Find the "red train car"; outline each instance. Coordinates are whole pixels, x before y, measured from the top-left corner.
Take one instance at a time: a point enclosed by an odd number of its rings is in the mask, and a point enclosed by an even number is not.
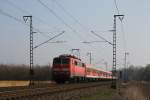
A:
[[[52,72],[53,79],[57,82],[59,83],[63,82],[62,83],[66,81],[75,81],[80,79],[84,79],[85,77],[86,68],[84,67],[86,67],[84,63],[78,58],[74,56],[70,55],[60,55],[59,57],[55,57],[53,61]]]
[[[112,73],[107,71],[104,71],[100,69],[98,69],[91,67],[87,66],[86,64],[81,61],[82,60],[74,56],[70,55],[61,55],[59,56],[54,58],[53,62],[52,71],[53,80],[57,82],[58,83],[64,83],[66,81],[74,81],[72,82],[76,81],[77,82],[82,81],[86,81],[90,80],[91,81],[102,80],[106,80],[106,79],[108,80],[112,78]]]

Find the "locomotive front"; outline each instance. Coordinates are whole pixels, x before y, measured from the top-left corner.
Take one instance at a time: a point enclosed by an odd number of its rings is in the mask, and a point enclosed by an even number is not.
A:
[[[53,80],[57,82],[58,83],[64,83],[64,82],[69,80],[70,76],[70,66],[71,62],[70,64],[70,58],[69,57],[59,56],[61,57],[57,57],[53,59],[52,74]]]

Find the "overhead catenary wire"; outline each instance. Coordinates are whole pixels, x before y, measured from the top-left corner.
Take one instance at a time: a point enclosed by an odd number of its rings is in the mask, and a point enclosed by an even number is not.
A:
[[[70,17],[77,23],[81,25],[81,23],[71,14],[60,4],[57,0],[53,0],[61,9],[62,10]]]
[[[121,23],[121,29],[122,35],[123,49],[123,55],[127,53],[127,47],[125,33],[124,28],[123,17],[121,18],[120,16],[119,19]],[[115,7],[119,16],[120,12],[120,11],[116,0],[114,0]],[[125,65],[125,64],[124,63],[124,65]]]
[[[68,11],[56,0],[53,1],[58,5],[58,7],[62,8],[60,9],[62,10],[71,18],[77,23],[85,30],[87,30],[87,28],[82,24],[81,23],[77,18],[76,18]]]
[[[109,41],[107,40],[103,37],[93,31],[90,32],[92,33],[96,36],[100,38],[106,42],[111,45],[114,45]]]
[[[21,18],[18,18],[18,16],[15,16],[9,13],[8,13],[5,11],[1,9],[0,10],[0,15],[6,16],[7,17],[13,20],[26,26],[31,26],[29,24],[25,23],[24,22],[22,19],[22,15]],[[34,34],[36,30],[36,34],[38,32],[43,35],[50,38],[51,39],[49,39],[41,44],[40,45],[46,44],[45,43],[50,41],[56,38],[64,33],[66,31],[62,31],[62,33],[58,34],[56,34],[52,37],[49,36],[42,33],[39,29],[35,28],[34,29]],[[58,41],[57,42],[58,44]],[[36,46],[36,48],[37,48],[37,47]]]
[[[63,13],[66,13],[70,18],[74,20],[74,22],[78,24],[79,26],[80,24],[80,26],[86,33],[89,32],[90,32],[89,28],[86,28],[88,27],[84,25],[79,21],[81,20],[79,20],[74,16],[67,10],[66,9],[63,5],[56,0],[52,0],[58,5],[58,8],[59,6],[61,10],[65,12]],[[93,35],[89,34],[90,35],[93,37]],[[86,35],[87,35],[88,34],[86,34]]]
[[[30,15],[32,14],[28,11],[24,9],[18,5],[16,5],[13,1],[9,0],[5,0],[6,3],[7,1],[7,3],[15,8],[20,11],[25,13],[29,15]],[[41,19],[33,15],[33,18],[37,20],[39,22],[47,25],[51,27],[53,27],[48,24],[48,23]],[[47,34],[51,33],[53,32],[42,32],[36,29],[36,31],[45,36],[46,37],[52,38]],[[57,41],[55,42],[51,42],[52,43],[60,43],[62,41]],[[64,42],[63,40],[62,42]],[[45,34],[44,35],[44,33],[45,33]],[[50,43],[50,42],[49,42],[49,43]]]
[[[37,0],[40,4],[48,10],[50,14],[53,14],[60,22],[61,20],[61,23],[65,25],[67,27],[73,32],[74,32],[76,36],[79,36],[77,37],[81,39],[82,38],[83,41],[83,37],[81,37],[81,34],[79,34],[77,30],[72,27],[72,26],[67,23],[66,22],[65,20],[54,11],[52,10],[54,9],[49,8],[43,1],[39,0]]]
[[[116,0],[114,0],[115,7],[117,11],[117,14],[120,15],[120,11]],[[122,22],[124,16],[122,17],[119,16],[119,20]]]
[[[51,26],[43,20],[33,15],[29,12],[21,7],[17,5],[10,0],[5,0],[6,3],[7,1],[7,3],[15,8],[21,12],[23,12],[29,15],[31,15],[39,22],[47,25],[51,27],[53,26]],[[39,33],[43,33],[44,32],[40,32],[38,29]],[[45,32],[48,33],[53,33],[51,32]]]
[[[21,7],[17,5],[13,2],[11,0],[7,0],[4,2],[8,2],[7,3],[15,8],[21,12],[25,13],[29,15],[32,15],[31,13]],[[39,33],[44,36],[47,37],[51,38],[48,34],[53,32],[42,32],[39,30],[34,28],[34,31],[35,29],[36,33]],[[35,19],[39,22],[47,25],[51,27],[53,27],[48,24],[48,23],[41,19],[33,15],[33,18]],[[55,41],[57,42],[53,42],[56,43],[61,43],[59,41]],[[25,24],[24,22],[23,24]],[[21,21],[22,21],[22,20],[21,19]],[[27,24],[26,23],[26,25],[27,25]],[[28,24],[28,26],[29,26],[29,25]],[[45,34],[44,35],[44,33],[45,33]],[[47,34],[46,35],[46,33],[47,33]]]
[[[62,31],[62,32],[47,40],[32,48],[35,49],[39,47],[42,46],[42,45],[47,43],[53,39],[63,34],[65,31]]]
[[[0,8],[0,13],[3,15],[8,17],[16,21],[25,25],[29,26],[29,25],[24,23],[23,20],[19,19],[16,17],[15,17],[12,15],[6,12],[1,9]]]
[[[32,14],[18,5],[17,5],[13,2],[10,0],[5,0],[5,2],[6,2],[13,7],[21,12],[25,13],[29,15],[32,15]],[[51,38],[50,35],[47,34],[51,33],[52,35],[52,32],[42,32],[38,29],[34,28],[34,31],[35,29],[36,33],[39,33],[43,36],[47,38]],[[41,23],[48,25],[48,26],[53,27],[48,24],[48,23],[41,19],[33,15],[33,17],[34,19]],[[29,25],[24,23],[23,21],[22,24],[26,25],[30,26]],[[60,43],[60,41],[55,41],[57,42],[53,42],[56,43]],[[21,21],[23,20],[19,20],[19,22]],[[69,47],[71,47],[70,45]],[[15,17],[14,16],[14,18],[15,18]],[[16,19],[17,19],[17,18],[16,17]],[[45,33],[45,34],[44,35],[44,33]]]
[[[45,3],[42,1],[41,0],[37,0],[42,6],[45,7],[50,13],[53,14],[58,20],[60,20],[65,26],[72,30],[75,33],[75,35],[77,35],[79,39],[80,38],[81,40],[84,40],[85,38],[81,37],[81,34],[78,33],[73,27],[66,23],[64,19],[58,15],[55,11],[53,11],[54,10],[48,7]],[[71,15],[63,6],[55,0],[53,1],[61,8],[61,10],[63,10],[68,16],[71,17],[75,22],[78,23],[82,28],[84,27],[85,30],[87,30],[75,17]],[[93,36],[93,35],[90,35]],[[81,38],[82,38],[82,39]]]
[[[9,3],[10,5],[19,10],[22,12],[29,14],[27,15],[32,15],[36,20],[40,22],[48,25],[46,22],[39,18],[35,16],[34,16],[29,12],[15,4],[9,0],[5,0],[5,2]]]
[[[0,8],[0,13],[3,15],[8,17],[24,25],[30,26],[29,25],[23,22],[24,21],[6,12],[1,9]],[[34,29],[40,33],[41,33],[38,29],[34,28]]]
[[[95,43],[102,42],[106,42],[104,41],[83,41],[82,43],[90,44],[91,43]]]
[[[10,18],[24,25],[29,26],[31,26],[27,24],[23,22],[24,21],[6,12],[1,9],[0,10],[0,14],[1,14]],[[52,38],[48,35],[44,34],[42,34],[42,33],[39,29],[35,28],[34,29],[35,31],[46,37]],[[54,38],[53,37],[53,39],[54,39]]]
[[[5,2],[19,11],[23,13],[25,13],[29,15],[32,15],[35,20],[39,22],[47,25],[51,27],[53,26],[50,25],[46,22],[38,17],[33,15],[28,11],[25,9],[24,9],[18,5],[16,5],[13,1],[9,0],[5,0]],[[48,33],[53,33],[51,32],[42,32],[37,29],[34,28],[34,31],[35,29],[36,33],[40,33],[42,35],[47,38],[47,37],[51,38],[48,34]],[[29,26],[30,25],[24,23],[24,22],[21,24],[24,24]],[[53,43],[58,43],[58,41],[57,41]],[[70,45],[68,44],[70,48],[72,46]],[[21,19],[20,21],[22,21]],[[44,33],[45,33],[45,34],[44,35]],[[50,42],[49,41],[49,43],[50,43]],[[68,46],[67,45],[67,47],[68,47]],[[74,47],[72,47],[72,48],[73,48]],[[47,33],[47,34],[46,34],[46,33]]]
[[[89,30],[81,24],[80,21],[79,21],[66,10],[57,0],[54,0],[55,2],[61,9],[62,10],[70,17],[84,29],[87,30]],[[108,41],[104,38],[101,36],[97,34],[93,34],[95,35],[105,41],[89,41],[91,42],[85,41],[81,43],[83,43],[90,44],[88,43],[101,42],[106,42],[112,45],[112,43]],[[117,7],[117,6],[116,5],[116,7]],[[118,11],[119,11],[119,10],[118,9]],[[92,36],[93,36],[93,35],[92,34]]]
[[[120,13],[117,2],[118,1],[114,0],[115,7],[119,16]]]
[[[76,30],[74,29],[69,25],[59,16],[51,9],[44,3],[40,0],[36,0],[43,6],[51,13],[59,20],[66,26],[72,30],[74,32],[76,32]]]
[[[126,53],[126,41],[124,28],[123,22],[123,18],[119,17],[119,19],[121,23],[121,31],[123,35],[123,44],[124,42],[123,46],[124,44],[124,50]],[[114,0],[115,7],[119,16],[120,12],[118,5],[117,0]]]

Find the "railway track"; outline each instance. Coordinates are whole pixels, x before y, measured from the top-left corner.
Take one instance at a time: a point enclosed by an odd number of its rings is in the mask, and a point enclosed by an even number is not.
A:
[[[38,100],[51,100],[50,98],[52,97],[55,98],[55,99],[52,99],[52,100],[60,100],[60,99],[56,99],[56,98],[58,98],[59,95],[58,94],[63,94],[61,95],[61,98],[65,98],[63,96],[65,96],[67,93],[71,93],[72,91],[84,90],[84,89],[88,89],[88,88],[96,88],[96,87],[105,86],[110,84],[110,82],[95,82],[95,83],[93,82],[93,83],[63,84],[63,85],[54,85],[54,86],[49,86],[49,87],[39,87],[39,88],[27,88],[27,89],[21,89],[21,90],[11,90],[11,91],[3,91],[3,92],[0,92],[0,100],[35,100],[38,99]],[[63,100],[63,99],[61,99],[61,100]],[[68,95],[67,95],[68,96]],[[55,96],[55,97],[54,97]],[[65,100],[65,99],[64,100]]]

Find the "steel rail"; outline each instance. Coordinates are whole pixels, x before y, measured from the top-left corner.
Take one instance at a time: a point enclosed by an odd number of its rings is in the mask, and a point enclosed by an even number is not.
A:
[[[29,97],[39,96],[48,94],[48,95],[62,92],[66,92],[81,89],[93,87],[104,86],[104,85],[108,85],[111,83],[109,82],[97,82],[95,83],[87,83],[73,84],[69,84],[59,85],[52,87],[46,87],[38,88],[28,89],[18,90],[10,91],[0,92],[0,100],[16,100],[15,98],[19,98],[24,97],[28,98]],[[9,98],[13,98],[14,99],[7,99]]]

